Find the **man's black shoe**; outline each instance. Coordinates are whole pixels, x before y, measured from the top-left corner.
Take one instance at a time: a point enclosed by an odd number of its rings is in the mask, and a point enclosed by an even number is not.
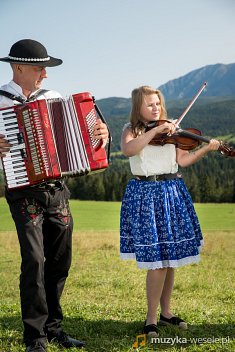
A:
[[[30,345],[26,347],[26,352],[46,352],[45,345],[38,341],[35,342]]]
[[[78,347],[76,348],[81,348],[85,346],[85,342],[77,340],[68,336],[66,333],[62,332],[58,333],[60,334],[53,335],[49,335],[48,333],[48,341],[51,343],[56,343],[63,347],[67,348]]]

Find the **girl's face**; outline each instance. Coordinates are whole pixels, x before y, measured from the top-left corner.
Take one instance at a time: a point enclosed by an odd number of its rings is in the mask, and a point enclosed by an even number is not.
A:
[[[157,94],[152,94],[150,95],[144,95],[142,105],[140,111],[140,113],[142,117],[142,121],[147,123],[151,121],[156,121],[160,119],[161,113],[161,105],[160,100]]]

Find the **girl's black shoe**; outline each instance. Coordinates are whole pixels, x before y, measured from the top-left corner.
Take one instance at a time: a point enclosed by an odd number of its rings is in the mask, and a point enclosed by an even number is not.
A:
[[[160,314],[160,317],[159,324],[164,325],[172,325],[177,326],[183,330],[187,330],[187,323],[183,320],[180,318],[176,316],[170,317],[172,318],[167,318]]]
[[[145,334],[149,337],[153,337],[151,338],[157,337],[159,336],[159,332],[158,328],[156,324],[150,324],[146,325],[146,320],[144,324],[144,330],[143,328],[144,334]]]

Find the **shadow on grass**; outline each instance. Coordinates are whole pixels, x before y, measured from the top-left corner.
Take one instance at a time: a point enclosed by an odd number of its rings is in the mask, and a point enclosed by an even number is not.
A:
[[[143,322],[138,321],[128,322],[113,320],[106,320],[104,319],[92,321],[87,321],[82,318],[76,318],[66,317],[64,321],[63,327],[66,332],[73,337],[82,340],[86,341],[86,347],[84,351],[94,352],[103,351],[132,351],[132,345],[137,342],[136,337],[142,334]],[[155,351],[155,347],[158,350],[170,350],[174,345],[174,349],[178,349],[186,348],[190,345],[197,344],[217,343],[230,344],[235,337],[235,324],[214,324],[204,323],[199,325],[190,325],[187,331],[182,331],[175,327],[159,327],[159,340],[149,349],[143,348],[143,351]],[[7,352],[7,346],[14,345],[22,345],[22,325],[20,316],[5,317],[0,319],[0,336],[1,346],[5,346]],[[142,340],[141,336],[138,341]]]

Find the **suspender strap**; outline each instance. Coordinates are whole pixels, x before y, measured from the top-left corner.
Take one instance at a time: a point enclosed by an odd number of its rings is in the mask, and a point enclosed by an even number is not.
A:
[[[17,96],[6,91],[2,90],[0,90],[0,95],[4,96],[12,100],[15,100],[23,104],[24,103],[29,102],[35,100],[41,95],[45,94],[48,90],[44,89],[40,89],[33,95],[28,99],[25,99],[20,96]]]

